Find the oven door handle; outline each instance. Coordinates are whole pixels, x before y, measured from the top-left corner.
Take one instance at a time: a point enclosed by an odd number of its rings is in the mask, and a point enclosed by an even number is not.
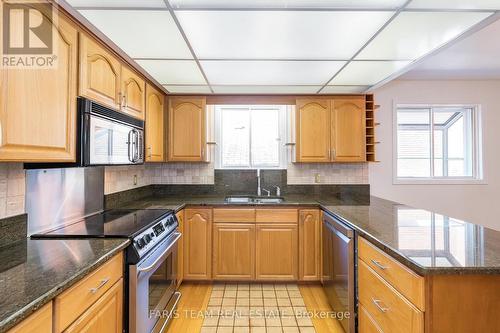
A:
[[[177,231],[176,236],[169,246],[161,253],[153,263],[145,267],[142,267],[138,266],[137,268],[137,272],[140,273],[146,273],[152,270],[165,258],[167,254],[172,248],[172,247],[176,245],[177,241],[181,238],[182,234],[178,232]]]

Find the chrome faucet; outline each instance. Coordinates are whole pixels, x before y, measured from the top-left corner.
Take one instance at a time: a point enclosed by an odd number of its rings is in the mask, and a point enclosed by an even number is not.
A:
[[[257,169],[257,196],[261,196],[261,184],[260,173],[260,169]]]
[[[266,189],[262,189],[262,191],[266,192],[268,197],[270,197],[271,191],[270,191]]]
[[[276,189],[276,196],[279,196],[277,197],[281,196],[281,190],[279,186],[274,186]]]

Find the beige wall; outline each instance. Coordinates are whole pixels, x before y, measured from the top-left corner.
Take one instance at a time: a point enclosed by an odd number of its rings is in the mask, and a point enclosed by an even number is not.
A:
[[[377,158],[381,162],[369,164],[369,179],[371,186],[371,194],[384,198],[445,214],[461,219],[488,226],[500,230],[500,103],[500,81],[394,81],[375,91],[376,104],[381,105],[376,114],[377,121],[381,123],[376,132],[377,138],[382,143],[377,146]],[[395,103],[477,104],[481,106],[483,141],[483,153],[485,184],[457,185],[393,185],[393,129],[392,125],[393,107]]]

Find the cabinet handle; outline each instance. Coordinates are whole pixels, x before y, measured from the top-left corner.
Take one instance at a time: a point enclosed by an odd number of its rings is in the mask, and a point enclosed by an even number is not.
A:
[[[382,302],[383,301],[376,299],[372,298],[372,301],[377,308],[383,313],[385,313],[389,311],[389,308],[381,306]]]
[[[201,156],[203,160],[205,155],[205,150],[206,149],[202,148],[201,155]]]
[[[383,270],[387,270],[386,269],[390,267],[382,265],[382,263],[374,259],[371,259],[371,261],[374,265]]]
[[[127,107],[127,99],[125,94],[123,94],[123,106],[126,107]]]
[[[332,153],[332,159],[335,160],[336,158],[336,150],[334,149],[330,150],[332,151],[331,155]]]
[[[123,99],[122,94],[120,91],[118,94],[118,100],[120,108],[124,105],[122,105]]]
[[[332,150],[328,149],[328,159],[331,160],[331,151]]]
[[[148,157],[151,158],[152,156],[152,147],[148,147]]]
[[[98,286],[90,289],[90,292],[93,294],[97,293],[97,291],[103,287],[103,286],[109,282],[110,278],[107,277],[107,278],[102,279]]]

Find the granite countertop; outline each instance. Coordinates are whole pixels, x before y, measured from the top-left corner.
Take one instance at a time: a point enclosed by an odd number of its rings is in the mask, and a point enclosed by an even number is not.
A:
[[[335,216],[356,230],[358,234],[364,237],[381,249],[420,275],[443,274],[500,274],[500,231],[494,230],[439,214],[371,196],[369,202],[356,202],[355,198],[329,197],[318,197],[303,195],[285,196],[284,206],[317,206]],[[226,203],[224,195],[205,195],[179,196],[173,195],[161,197],[148,197],[125,204],[122,208],[165,208],[177,211],[188,205],[200,206],[235,205]],[[252,206],[268,206],[252,204]]]
[[[10,328],[21,321],[102,264],[127,246],[129,242],[127,239],[78,239],[66,240],[46,239],[42,240],[34,239],[24,239],[8,246],[0,248],[0,288],[3,294],[0,300],[0,333],[6,332]]]

